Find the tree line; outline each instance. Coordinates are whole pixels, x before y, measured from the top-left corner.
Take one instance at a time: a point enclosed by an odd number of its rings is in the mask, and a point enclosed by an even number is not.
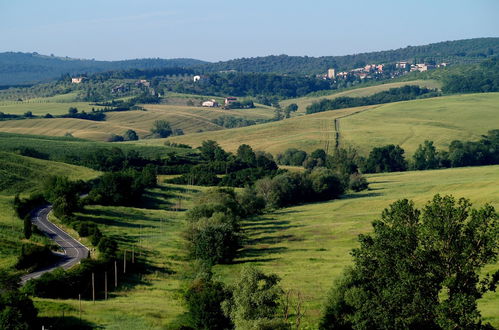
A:
[[[383,91],[366,97],[340,97],[332,99],[323,99],[306,107],[306,113],[309,114],[331,110],[363,106],[387,103],[411,100],[423,97],[430,97],[439,96],[439,93],[435,90],[430,89],[413,85],[408,85],[398,88],[392,88],[387,91]]]

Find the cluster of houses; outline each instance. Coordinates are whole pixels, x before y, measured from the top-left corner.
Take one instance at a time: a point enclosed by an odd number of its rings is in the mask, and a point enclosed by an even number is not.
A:
[[[368,78],[373,78],[373,76],[382,74],[386,71],[387,65],[385,64],[368,64],[363,67],[358,68],[348,71],[344,71],[336,73],[335,69],[332,68],[328,69],[327,73],[316,76],[323,79],[331,80],[340,79],[345,79],[349,77],[356,77],[362,80]],[[418,71],[423,72],[433,69],[442,67],[446,67],[449,63],[442,63],[435,65],[426,63],[422,63],[412,64],[406,61],[400,61],[395,64],[395,69],[399,72],[391,72],[392,78],[401,74],[408,72]]]
[[[218,107],[220,106],[218,102],[214,99],[210,99],[212,100],[208,100],[201,103],[202,107]],[[224,106],[226,107],[230,105],[232,103],[237,102],[237,98],[235,97],[226,97],[224,101]]]

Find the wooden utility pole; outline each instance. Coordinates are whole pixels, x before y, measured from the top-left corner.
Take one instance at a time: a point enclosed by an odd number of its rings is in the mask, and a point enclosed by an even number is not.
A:
[[[105,273],[105,300],[107,300],[108,296],[108,290],[107,283],[108,285],[107,276],[107,270]]]
[[[117,279],[118,279],[117,274],[118,273],[117,266],[117,262],[116,259],[114,263],[115,267],[115,288],[117,288],[117,282],[118,284]]]
[[[94,273],[92,273],[92,292],[93,302],[95,305],[95,280]]]
[[[81,314],[82,310],[81,305],[81,294],[78,295],[79,301],[79,317],[81,323]]]
[[[123,261],[124,263],[123,274],[126,274],[126,250],[124,250],[124,257]]]
[[[136,263],[135,262],[134,249],[134,247],[132,247],[132,248],[132,264]]]

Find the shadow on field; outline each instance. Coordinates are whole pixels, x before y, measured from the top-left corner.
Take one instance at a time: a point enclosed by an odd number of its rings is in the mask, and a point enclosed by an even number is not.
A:
[[[275,260],[278,258],[263,258],[271,254],[276,254],[283,253],[289,249],[285,247],[263,247],[261,248],[245,248],[239,252],[239,258],[250,258],[250,259],[238,261],[240,263],[259,261],[265,262]]]
[[[139,227],[146,228],[153,228],[154,226],[147,225],[130,223],[129,221],[145,220],[146,216],[139,214],[131,214],[128,212],[121,212],[114,210],[105,210],[101,209],[97,210],[93,210],[85,209],[78,215],[78,219],[83,221],[87,221],[94,222],[98,224],[102,224],[120,227],[139,228]],[[125,221],[120,221],[122,219]]]
[[[40,326],[40,329],[42,325],[46,329],[83,329],[81,330],[90,329],[103,329],[104,327],[97,325],[86,320],[80,320],[79,317],[71,316],[60,316],[58,317],[40,317],[38,318]]]
[[[247,233],[253,236],[264,234],[269,234],[274,233],[278,231],[294,228],[302,227],[304,225],[293,225],[290,221],[286,220],[274,221],[274,218],[261,218],[256,220],[253,220],[249,223],[245,224],[244,228]]]
[[[371,197],[376,197],[384,195],[381,193],[371,192],[373,193],[359,194],[347,194],[343,195],[340,199],[355,199]]]

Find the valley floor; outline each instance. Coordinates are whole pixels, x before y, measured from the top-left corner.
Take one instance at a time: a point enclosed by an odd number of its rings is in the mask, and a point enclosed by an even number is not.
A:
[[[499,210],[499,166],[488,166],[427,171],[378,174],[368,176],[371,190],[344,196],[341,200],[297,206],[280,210],[245,222],[244,226],[249,239],[233,265],[220,265],[215,267],[215,278],[231,284],[244,263],[253,263],[267,272],[277,273],[282,279],[282,288],[301,292],[305,299],[306,315],[305,324],[315,329],[327,293],[344,268],[351,263],[350,250],[357,246],[357,234],[371,232],[371,222],[379,216],[382,210],[397,199],[406,198],[413,199],[418,207],[422,206],[437,193],[469,198],[477,208],[488,202]],[[184,311],[182,292],[188,284],[189,265],[186,259],[180,234],[183,227],[184,212],[174,211],[179,208],[184,210],[190,208],[190,197],[200,188],[163,185],[149,193],[145,204],[140,208],[110,207],[95,206],[87,207],[80,216],[108,225],[102,227],[106,234],[121,237],[121,244],[143,247],[156,270],[141,279],[137,278],[137,285],[128,287],[116,293],[107,301],[83,302],[82,320],[88,324],[111,329],[145,329],[168,328],[175,324]],[[65,300],[35,299],[41,315],[53,322],[64,322],[60,317],[64,314],[66,319],[78,324],[78,300]],[[480,308],[486,321],[499,327],[499,292],[486,295],[480,302]],[[499,269],[499,264],[486,266],[485,272]]]

